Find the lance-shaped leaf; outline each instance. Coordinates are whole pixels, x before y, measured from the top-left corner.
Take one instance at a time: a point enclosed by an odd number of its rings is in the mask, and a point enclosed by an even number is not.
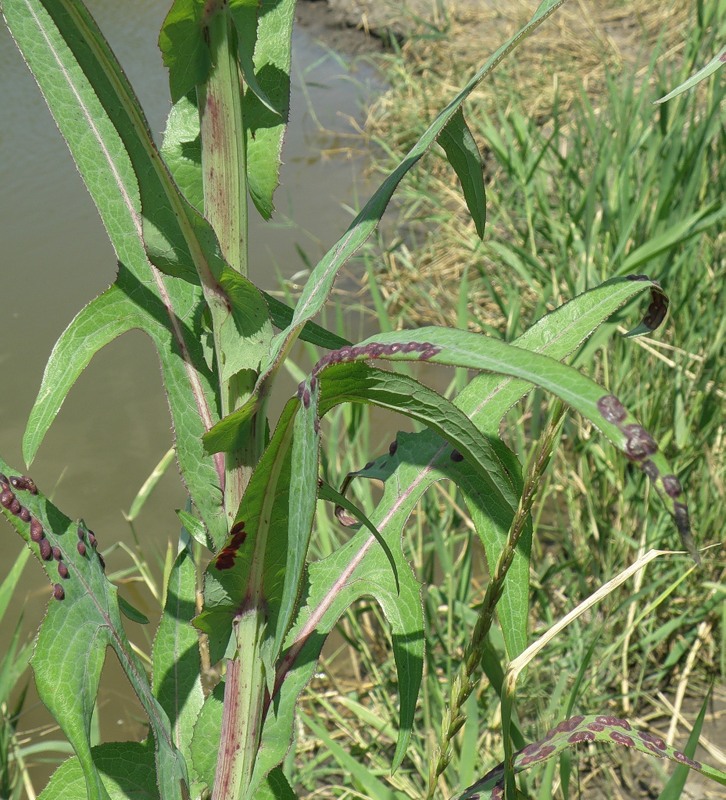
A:
[[[339,617],[349,605],[364,596],[374,596],[382,605],[388,601],[386,578],[378,562],[382,554],[373,537],[360,530],[341,550],[310,566],[308,597],[286,641],[287,647],[278,674],[279,695],[267,718],[258,768],[262,774],[283,759],[293,731],[294,713],[298,697],[312,676],[324,641]],[[435,480],[443,478],[441,457],[445,456],[447,472],[457,465],[449,459],[450,446],[428,431],[418,434],[398,434],[396,452],[378,459],[368,472],[382,477],[391,474],[384,487],[384,497],[369,518],[397,555],[400,551],[400,537],[406,520],[421,492]],[[653,284],[617,279],[588,291],[542,318],[514,342],[519,348],[561,359],[572,353],[607,318]],[[521,379],[483,373],[473,380],[454,401],[486,435],[496,436],[501,418],[512,405],[531,389],[531,384]],[[424,623],[415,621],[418,592],[415,580],[411,594],[414,599],[402,617],[409,625],[404,638],[412,645]],[[402,672],[399,665],[400,691],[412,690],[411,672]],[[526,609],[513,609],[507,613],[526,615]],[[409,567],[403,574],[408,580],[411,572]],[[403,589],[398,603],[407,596]],[[375,577],[380,576],[380,586],[375,583]],[[463,486],[466,475],[459,478]]]
[[[665,102],[689,90],[715,72],[726,63],[726,46],[709,63],[670,92],[653,102],[660,104]]]
[[[37,0],[10,0],[3,5],[8,25],[36,78],[97,207],[119,259],[119,278],[114,286],[81,311],[61,337],[48,362],[40,392],[32,410],[24,439],[24,457],[30,463],[71,386],[95,352],[125,330],[138,327],[151,335],[161,359],[177,441],[177,452],[182,474],[214,542],[220,542],[227,534],[222,512],[220,486],[224,465],[203,456],[198,439],[217,417],[214,389],[200,346],[202,302],[200,289],[188,282],[165,277],[148,263],[142,242],[139,190],[127,149],[136,147],[137,164],[147,152],[135,142],[138,109],[126,109],[121,101],[115,106],[106,96],[106,106],[114,106],[115,120],[110,119],[96,92],[117,97],[98,61],[86,66],[95,79],[92,87],[55,24],[60,19],[63,32],[91,60],[90,50],[79,47],[87,28],[87,14],[74,3],[48,2],[52,18]]]
[[[722,785],[726,785],[726,773],[697,761],[666,743],[658,736],[645,731],[637,731],[627,720],[607,715],[579,715],[563,721],[550,731],[539,741],[529,745],[517,753],[514,759],[514,771],[520,772],[536,764],[540,764],[579,744],[586,743],[604,743],[632,748],[650,756],[665,758],[699,772]],[[456,800],[473,800],[502,797],[504,781],[504,764],[499,764],[478,781],[456,797]]]
[[[262,646],[262,653],[270,683],[270,690],[274,685],[274,665],[293,616],[306,562],[317,498],[320,438],[318,411],[319,386],[307,380],[299,388],[300,403],[293,427],[293,436],[291,446],[291,463],[295,467],[291,470],[288,494],[288,518],[285,568],[278,613],[274,628],[274,638],[270,637]],[[269,546],[275,548],[282,544],[279,535],[272,539]]]
[[[264,219],[269,219],[274,210],[273,195],[279,181],[282,144],[289,116],[291,55],[295,0],[260,0],[257,11],[258,19],[257,39],[253,56],[254,72],[258,87],[248,84],[243,106],[246,132],[248,188],[254,204]],[[245,34],[245,17],[249,13],[245,8],[238,11],[233,5],[232,12],[237,27],[241,49],[247,40]]]
[[[461,108],[459,108],[440,133],[438,141],[445,151],[448,161],[454,169],[461,184],[466,203],[475,225],[478,237],[483,239],[486,220],[486,198],[482,160],[475,140],[465,121]]]
[[[299,334],[303,324],[320,311],[329,295],[338,272],[343,265],[375,229],[400,181],[425,153],[476,86],[525,38],[529,35],[562,4],[565,0],[543,0],[529,21],[494,53],[452,101],[439,114],[419,140],[401,162],[385,180],[350,225],[348,229],[321,260],[310,275],[295,309],[295,313],[289,328],[275,338],[273,349],[260,377],[260,386],[271,377]]]
[[[529,352],[492,338],[466,331],[434,327],[425,327],[412,331],[390,332],[371,337],[355,347],[334,351],[319,362],[317,368],[322,369],[326,363],[378,358],[427,361],[513,376],[537,385],[558,397],[593,423],[631,460],[647,474],[673,516],[684,543],[695,560],[699,560],[691,537],[688,513],[681,486],[654,439],[616,397],[607,393],[602,387],[576,370],[549,357]]]
[[[17,474],[0,460],[0,506],[4,515],[37,556],[53,586],[53,597],[40,629],[31,661],[39,695],[61,727],[76,751],[86,783],[89,798],[101,800],[108,797],[91,753],[90,740],[90,723],[107,648],[114,650],[148,717],[155,743],[155,763],[159,790],[161,798],[181,798],[182,783],[187,781],[184,758],[174,744],[168,716],[154,697],[143,666],[132,650],[122,626],[116,587],[106,579],[101,558],[97,553],[95,537],[81,524],[72,522],[38,491],[33,482]]]
[[[285,487],[289,486],[290,460],[290,446],[298,400],[294,398],[285,406],[271,440],[252,474],[240,508],[228,538],[205,572],[204,591],[204,610],[195,620],[195,625],[209,635],[210,658],[213,664],[220,660],[229,646],[232,623],[249,591],[252,597],[255,593],[267,603],[274,596],[280,597],[285,561],[285,548],[270,548],[268,545],[274,531],[286,531],[288,509]],[[270,608],[271,616],[277,609]]]

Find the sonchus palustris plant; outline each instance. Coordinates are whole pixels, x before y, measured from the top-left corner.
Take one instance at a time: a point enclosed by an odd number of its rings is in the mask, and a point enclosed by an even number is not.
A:
[[[52,601],[38,633],[32,663],[38,691],[76,752],[55,774],[42,796],[72,798],[147,797],[295,798],[283,762],[291,746],[296,703],[314,672],[324,641],[346,609],[363,597],[374,597],[389,625],[398,678],[398,737],[390,768],[399,768],[406,754],[421,682],[425,641],[419,582],[401,548],[402,528],[422,493],[444,478],[457,484],[486,554],[491,579],[432,762],[429,797],[448,764],[451,739],[463,723],[462,706],[474,683],[483,640],[497,617],[511,667],[526,653],[531,527],[529,512],[566,406],[592,422],[631,461],[645,472],[671,513],[686,549],[697,560],[685,495],[656,440],[615,396],[565,362],[614,313],[643,293],[651,302],[637,333],[654,330],[666,316],[667,298],[657,282],[644,276],[617,277],[573,299],[538,321],[511,345],[470,331],[434,327],[384,333],[350,344],[312,321],[327,302],[340,269],[375,229],[398,184],[436,141],[441,145],[458,178],[480,237],[485,233],[485,195],[480,156],[461,107],[478,83],[565,1],[543,1],[525,26],[494,53],[434,121],[311,273],[293,309],[263,292],[248,279],[248,216],[271,218],[288,112],[294,0],[174,0],[159,37],[174,102],[161,148],[156,147],[133,88],[81,0],[1,0],[4,19],[36,80],[104,223],[119,262],[116,281],[75,316],[51,352],[22,446],[29,465],[77,377],[99,349],[131,328],[145,331],[158,352],[175,435],[176,459],[191,503],[181,518],[178,552],[165,587],[165,603],[147,669],[127,640],[121,617],[140,618],[107,578],[95,535],[83,521],[68,519],[22,471],[0,460],[0,501],[4,515],[36,554],[52,585]],[[362,510],[320,477],[321,419],[340,403],[373,404],[406,416],[422,425],[419,433],[399,434],[388,451],[345,479],[374,478],[384,481],[383,496],[375,508]],[[512,685],[503,687],[504,763],[464,793],[464,798],[515,796],[514,774],[579,742],[605,740],[670,757],[722,780],[724,776],[612,716],[576,717],[555,728],[545,740],[514,753],[511,734]],[[113,648],[149,720],[146,741],[91,744],[90,725],[105,653]],[[499,437],[499,423],[508,408],[537,385],[558,401],[552,424],[525,470]],[[319,348],[319,359],[275,421],[268,418],[269,399],[279,393],[277,377],[298,338]],[[394,368],[403,360],[463,367],[479,373],[452,401]],[[316,561],[309,550],[319,503],[334,503],[358,528],[342,546]],[[202,684],[202,651],[223,676],[211,691]]]

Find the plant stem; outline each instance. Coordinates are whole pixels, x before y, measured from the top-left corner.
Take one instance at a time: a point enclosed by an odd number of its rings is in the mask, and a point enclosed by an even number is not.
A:
[[[241,78],[238,62],[236,36],[226,3],[207,3],[205,23],[213,66],[206,83],[198,87],[205,215],[215,231],[224,258],[229,266],[246,277],[248,270],[248,231],[247,172]],[[235,655],[227,661],[222,728],[212,800],[234,800],[246,797],[254,769],[262,723],[265,685],[260,649],[265,626],[263,605],[259,598],[248,598],[234,627]],[[226,454],[224,496],[224,505],[229,528],[237,515],[241,500],[264,443],[264,411],[250,422],[247,436],[239,449]],[[230,308],[222,316],[211,307],[216,363],[220,385],[220,410],[223,417],[240,407],[252,393],[257,377],[256,362],[225,381],[223,371],[226,355],[221,335],[221,324],[229,324]]]
[[[264,697],[264,677],[259,649],[263,636],[265,624],[260,613],[253,609],[243,615],[235,626],[237,645],[237,656],[227,662],[224,708],[219,751],[212,800],[233,800],[247,798],[247,790],[253,773],[262,724]]]

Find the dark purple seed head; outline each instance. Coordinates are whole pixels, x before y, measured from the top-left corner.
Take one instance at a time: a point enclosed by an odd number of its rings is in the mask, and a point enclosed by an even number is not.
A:
[[[42,525],[37,518],[31,517],[30,524],[30,536],[33,541],[38,542],[44,538],[44,533]]]
[[[20,511],[22,507],[20,503],[16,497],[13,497],[13,499],[8,507],[9,510],[15,515],[19,515]]]
[[[453,449],[450,455],[451,460],[458,463],[464,460],[464,456],[457,450]]]
[[[60,561],[62,558],[62,554],[60,548],[56,546],[55,545],[52,549],[53,558],[57,561]]]
[[[55,599],[59,601],[63,600],[65,596],[65,592],[63,588],[60,584],[54,584],[53,589],[53,595]]]
[[[627,415],[627,411],[617,397],[613,395],[606,395],[597,400],[597,408],[604,419],[608,422],[617,424],[624,420]]]
[[[374,461],[368,461],[363,468],[363,470],[367,470],[371,468],[374,464]]]
[[[316,375],[313,374],[310,380],[310,390],[315,393],[317,386],[317,379]]]
[[[302,401],[303,405],[307,410],[310,406],[310,402],[311,400],[310,393],[307,387],[305,387],[302,396]]]
[[[653,454],[658,450],[657,444],[651,435],[641,426],[637,424],[632,424],[626,426],[622,429],[627,438],[625,447],[626,453],[631,459],[640,461]]]
[[[424,361],[428,360],[440,352],[440,348],[436,347],[429,347],[420,352],[419,359]]]
[[[350,358],[351,356],[352,347],[345,346],[336,351],[338,355],[338,360],[344,361]]]
[[[632,274],[625,277],[631,281],[650,281],[649,276],[642,274]]]
[[[0,493],[0,503],[4,508],[9,508],[15,499],[15,496],[8,488]]]
[[[19,513],[18,511],[18,516],[22,521],[26,522],[26,523],[30,521],[31,517],[30,511],[25,507],[21,507]]]
[[[373,358],[377,358],[383,354],[385,349],[383,344],[378,343],[373,343],[364,348],[364,352],[366,352],[369,357]]]
[[[666,493],[669,497],[674,498],[678,497],[683,492],[680,482],[676,476],[672,475],[663,476],[663,486]]]
[[[79,526],[77,529],[77,533],[79,541],[80,540],[84,540],[85,538],[85,532],[83,528]]]
[[[634,746],[634,740],[629,736],[618,731],[610,731],[609,734],[610,739],[619,744],[624,745],[630,747]]]
[[[303,393],[305,389],[305,384],[306,383],[302,382],[298,385],[297,391],[297,395],[298,399],[302,399]]]
[[[78,553],[82,556],[86,556],[86,546],[83,542],[79,541],[78,543],[77,541],[77,549]]]
[[[319,417],[316,416],[314,420],[314,431],[316,435],[320,433],[320,421]]]
[[[342,359],[341,358],[340,351],[332,351],[328,357],[328,362],[330,365],[339,363]]]
[[[59,574],[61,578],[65,579],[69,579],[69,571],[67,567],[63,561],[59,561],[57,569]]]
[[[350,348],[350,352],[348,358],[352,360],[358,358],[364,354],[365,348],[361,346],[355,346]]]
[[[416,351],[421,349],[419,343],[415,342],[406,342],[402,348],[402,352],[408,353]]]
[[[656,481],[659,476],[659,471],[656,465],[649,459],[642,462],[641,467],[645,473],[651,481]]]
[[[102,568],[105,573],[106,565],[105,561],[101,553],[97,553],[98,558]]]
[[[97,540],[95,535],[92,531],[88,531],[88,540],[90,544],[93,548],[97,548]]]
[[[38,542],[41,558],[46,561],[50,561],[52,558],[52,549],[50,543],[47,539],[43,538]]]
[[[6,486],[10,485],[9,484],[9,479],[2,473],[0,473],[0,484],[4,484]]]
[[[389,446],[389,453],[392,457],[396,452],[398,447],[398,443],[395,439]]]

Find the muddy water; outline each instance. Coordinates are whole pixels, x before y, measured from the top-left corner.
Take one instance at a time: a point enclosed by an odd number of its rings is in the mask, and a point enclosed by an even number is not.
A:
[[[77,311],[114,280],[116,262],[102,225],[31,78],[4,27],[0,25],[0,89],[4,107],[0,113],[0,227],[2,283],[0,294],[0,450],[7,461],[22,469],[21,445],[22,433],[52,345]],[[123,517],[142,482],[171,444],[172,438],[155,355],[144,335],[131,332],[99,353],[75,386],[41,448],[30,473],[68,516],[81,517],[98,533],[102,550],[119,541],[133,549],[134,539]],[[268,291],[277,288],[279,278],[291,278],[303,268],[299,247],[314,264],[352,218],[343,205],[355,206],[358,192],[368,193],[360,178],[365,156],[347,157],[344,151],[361,147],[350,125],[374,80],[362,70],[349,74],[343,59],[327,51],[304,29],[295,31],[292,121],[285,146],[282,185],[276,197],[278,212],[273,225],[254,224],[251,231],[253,278]],[[162,132],[169,107],[168,87],[155,41],[169,0],[86,0],[136,88],[155,134]],[[160,484],[136,525],[155,574],[160,577],[165,545],[176,536],[178,525],[174,511],[186,500],[173,466]],[[101,705],[103,739],[134,738],[143,734],[141,711],[117,687],[125,684],[113,670],[104,676]],[[31,560],[16,598],[28,634],[37,626],[49,597],[49,585]],[[0,528],[3,557],[0,580],[20,549],[20,542],[3,522]],[[123,593],[142,610],[150,613],[154,605],[140,584],[126,583]],[[106,555],[111,573],[131,567],[130,556],[117,548]],[[32,698],[23,729],[49,722]],[[0,629],[0,638],[7,641],[17,617],[10,613]],[[142,643],[151,634],[134,630]]]

